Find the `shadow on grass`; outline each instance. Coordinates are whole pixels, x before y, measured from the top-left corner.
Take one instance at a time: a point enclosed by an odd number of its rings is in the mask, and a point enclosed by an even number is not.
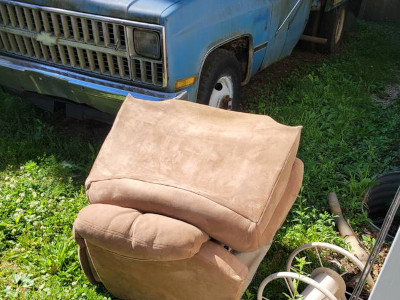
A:
[[[47,113],[36,108],[30,104],[16,96],[10,95],[0,91],[0,172],[8,168],[16,168],[28,161],[34,161],[43,157],[54,156],[56,160],[66,167],[69,171],[68,175],[73,177],[77,184],[81,184],[87,175],[101,145],[110,129],[109,125],[96,122],[82,121],[67,119],[60,115]]]

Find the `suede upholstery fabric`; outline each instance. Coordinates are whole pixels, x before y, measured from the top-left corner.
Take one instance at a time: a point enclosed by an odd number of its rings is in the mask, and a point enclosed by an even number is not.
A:
[[[301,128],[284,126],[267,117],[226,111],[178,100],[153,103],[128,97],[121,108],[114,125],[102,147],[86,183],[87,195],[91,204],[80,212],[74,224],[74,235],[79,248],[79,257],[82,268],[91,283],[102,283],[115,296],[122,299],[143,300],[239,300],[251,281],[276,232],[282,225],[300,190],[304,168],[303,164],[296,156],[299,144]],[[233,250],[229,251],[222,246],[229,245]]]
[[[77,218],[74,223],[74,230],[79,237],[86,240],[90,240],[92,244],[105,248],[118,254],[142,260],[167,261],[187,259],[198,253],[202,245],[209,239],[208,235],[192,225],[181,221],[160,215],[150,214],[142,214],[136,210],[111,205],[95,204],[87,207],[80,211]]]
[[[184,101],[174,100],[160,102],[140,101],[128,96],[121,108],[113,127],[102,147],[86,183],[88,198],[92,204],[107,204],[136,209],[144,213],[151,213],[168,216],[192,224],[213,238],[239,251],[253,251],[271,241],[276,230],[268,226],[274,219],[275,212],[279,204],[287,199],[283,196],[288,188],[296,190],[288,185],[299,144],[301,127],[290,127],[279,124],[269,117],[225,111]],[[283,215],[286,216],[292,204],[286,203]]]
[[[294,203],[301,188],[302,182],[303,181],[304,165],[301,160],[296,158],[291,171],[288,184],[283,196],[273,211],[272,216],[269,221],[266,225],[264,236],[266,238],[263,243],[268,244],[272,242],[273,238],[284,222],[290,210]]]
[[[269,248],[269,244],[251,253],[236,252],[230,253],[219,245],[208,241],[208,235],[191,225],[168,217],[150,214],[142,214],[133,209],[103,204],[93,204],[81,210],[74,224],[74,235],[79,247],[79,256],[82,267],[91,283],[102,282],[112,294],[123,299],[149,300],[160,299],[171,299],[187,300],[192,299],[239,300],[253,278],[260,263]],[[274,217],[268,225],[269,234],[273,236],[282,224],[300,189],[303,170],[303,163],[297,159],[294,163],[287,188],[282,199],[275,210]],[[141,222],[143,226],[137,226],[136,222]]]
[[[99,277],[98,278],[113,295],[121,299],[144,300],[154,300],[158,299],[167,300],[239,300],[247,274],[247,267],[221,246],[209,241],[202,246],[199,252],[189,259],[170,261],[157,261],[133,259],[92,244],[86,240],[88,257],[92,262]]]

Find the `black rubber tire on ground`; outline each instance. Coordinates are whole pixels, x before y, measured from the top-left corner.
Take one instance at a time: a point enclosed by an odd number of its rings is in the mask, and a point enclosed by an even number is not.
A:
[[[218,82],[223,76],[230,76],[233,84],[233,95],[232,100],[230,103],[230,107],[225,103],[221,102],[220,109],[238,110],[240,106],[241,78],[241,66],[233,53],[224,49],[217,49],[209,55],[205,62],[203,69],[201,73],[198,96],[197,102],[206,105],[210,105],[210,97]]]
[[[344,29],[344,25],[346,17],[347,5],[342,5],[324,14],[321,21],[320,28],[320,34],[319,32],[320,37],[327,38],[329,42],[325,45],[321,45],[320,49],[324,52],[329,53],[333,53],[337,51],[342,41]]]

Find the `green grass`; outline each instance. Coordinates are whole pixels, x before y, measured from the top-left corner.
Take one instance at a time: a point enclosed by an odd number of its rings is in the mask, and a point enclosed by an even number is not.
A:
[[[77,257],[77,249],[71,233],[72,224],[79,210],[88,204],[84,191],[83,183],[105,134],[91,134],[91,130],[87,130],[87,124],[78,122],[76,129],[65,124],[57,125],[57,117],[38,110],[18,98],[2,93],[0,97],[0,250],[0,299],[98,299],[111,298],[105,290],[97,288],[89,284],[81,271]],[[99,124],[103,131],[107,131],[107,126]]]
[[[360,214],[360,205],[365,190],[373,183],[373,176],[400,164],[400,114],[399,99],[388,105],[378,104],[371,100],[371,95],[385,96],[385,88],[389,83],[400,82],[400,25],[361,23],[357,34],[347,39],[345,48],[340,54],[313,64],[308,63],[294,69],[289,76],[276,82],[267,82],[258,88],[256,93],[245,95],[247,111],[266,114],[285,124],[304,126],[299,156],[305,163],[304,186],[297,202],[283,227],[277,235],[273,245],[244,299],[255,299],[256,290],[262,279],[271,273],[282,270],[290,250],[303,243],[313,241],[327,241],[341,244],[333,225],[331,216],[327,212],[327,194],[331,191],[336,191],[341,199],[346,217],[350,219],[358,232],[362,232],[366,218]],[[77,248],[72,238],[72,224],[79,210],[89,203],[84,194],[83,183],[107,130],[108,126],[82,122],[58,121],[57,117],[37,110],[17,97],[1,93],[0,102],[0,299],[97,299],[112,298],[105,290],[89,284],[79,266],[76,252]],[[274,294],[273,299],[278,299],[284,290],[281,285],[274,285],[270,291]]]
[[[303,188],[298,200],[282,229],[278,233],[272,248],[258,272],[255,280],[250,289],[252,295],[256,293],[259,283],[271,273],[284,270],[285,262],[291,250],[302,244],[315,241],[340,242],[335,234],[331,216],[328,213],[327,196],[332,190],[338,194],[346,219],[350,219],[353,226],[361,234],[366,226],[366,217],[361,214],[361,202],[366,189],[374,184],[374,176],[400,165],[400,98],[387,106],[371,101],[372,95],[385,96],[385,88],[388,84],[400,83],[400,24],[373,24],[361,23],[357,34],[347,39],[345,47],[341,53],[317,64],[312,64],[296,69],[290,77],[282,80],[279,84],[269,82],[258,94],[253,96],[256,100],[250,109],[254,112],[267,114],[286,124],[304,126],[299,154],[305,165]],[[274,299],[279,299],[278,292],[286,289],[281,283],[270,287]]]

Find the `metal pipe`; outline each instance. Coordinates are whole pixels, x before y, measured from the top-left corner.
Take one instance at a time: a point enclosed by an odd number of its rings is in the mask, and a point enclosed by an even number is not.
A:
[[[313,43],[326,45],[328,43],[328,39],[315,36],[306,35],[302,35],[300,39],[304,41],[311,42]]]
[[[368,254],[361,245],[356,235],[344,217],[336,193],[329,193],[328,200],[331,211],[335,216],[334,217],[336,225],[340,234],[345,240],[346,245],[350,245],[351,249],[357,258],[362,262],[365,268],[368,258]],[[372,288],[374,282],[371,276],[369,274],[368,279],[368,283]]]
[[[331,211],[334,215],[335,222],[340,234],[345,240],[346,244],[351,246],[353,252],[354,252],[355,256],[359,258],[361,262],[366,263],[368,256],[367,252],[361,247],[360,243],[352,229],[344,218],[336,193],[330,193],[328,197],[328,201]]]

